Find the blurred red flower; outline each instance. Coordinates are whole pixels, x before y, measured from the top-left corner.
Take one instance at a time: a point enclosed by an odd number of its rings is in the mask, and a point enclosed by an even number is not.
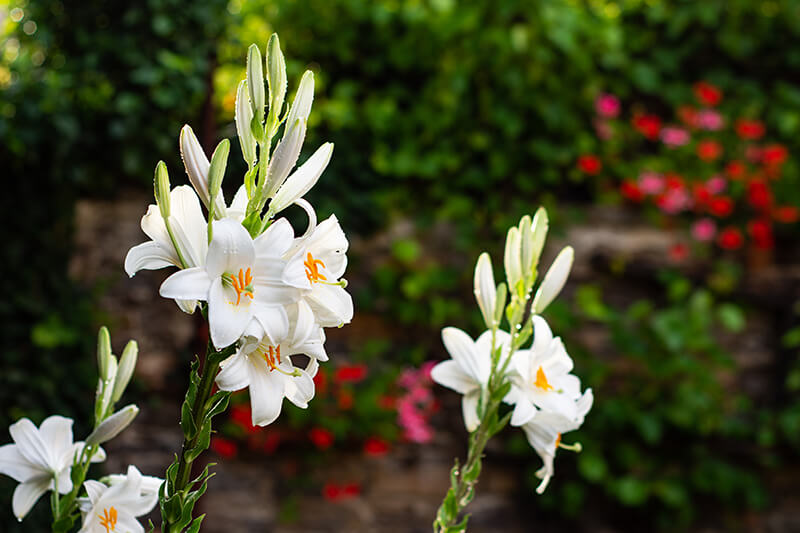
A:
[[[773,144],[763,148],[761,152],[761,159],[764,164],[768,166],[775,166],[782,165],[788,157],[788,151],[783,145],[777,144]]]
[[[339,384],[344,383],[357,383],[365,379],[368,373],[368,369],[366,365],[362,364],[356,365],[348,365],[338,368],[334,376],[334,381]]]
[[[334,436],[332,432],[324,428],[318,427],[314,427],[309,432],[308,437],[316,447],[321,450],[325,450],[331,447],[334,442]]]
[[[661,127],[661,120],[658,116],[650,114],[643,115],[636,115],[632,120],[634,128],[647,138],[651,140],[655,140],[658,139]]]
[[[733,160],[728,163],[725,169],[726,174],[733,180],[737,180],[741,179],[744,175],[746,169],[744,163],[738,160]]]
[[[263,451],[268,454],[273,454],[277,449],[279,445],[281,440],[281,436],[280,432],[275,429],[271,429],[266,435],[265,440],[263,444]]]
[[[756,247],[763,249],[771,249],[774,245],[774,239],[771,224],[766,220],[760,219],[750,220],[748,227],[748,231]]]
[[[740,119],[736,121],[735,128],[737,135],[741,138],[747,140],[756,140],[762,137],[765,132],[765,128],[763,122],[756,120]]]
[[[710,192],[704,184],[699,183],[695,183],[692,189],[695,207],[698,208],[702,208],[708,205],[712,198],[712,196]]]
[[[693,88],[696,98],[704,105],[712,107],[718,105],[722,99],[722,93],[720,89],[713,85],[705,81],[701,81],[694,84]]]
[[[371,456],[382,456],[389,452],[390,447],[388,442],[378,437],[370,437],[365,441],[364,448],[364,453]]]
[[[785,223],[793,223],[800,219],[800,211],[797,207],[793,206],[781,206],[776,208],[774,212],[774,218],[780,222]]]
[[[356,483],[349,483],[341,486],[341,496],[347,498],[359,496],[361,492],[361,488],[360,484]]]
[[[211,450],[221,457],[227,459],[235,457],[238,451],[237,444],[233,441],[223,437],[215,436],[211,439],[210,446]]]
[[[593,155],[589,154],[585,154],[580,156],[577,161],[577,165],[579,169],[583,172],[590,175],[595,175],[599,173],[602,168],[602,164],[599,158]]]
[[[327,373],[320,369],[314,377],[313,380],[315,387],[315,394],[318,396],[322,396],[326,394],[328,388],[328,384]]]
[[[392,410],[396,408],[396,398],[392,396],[388,395],[382,395],[378,397],[378,406],[383,409],[388,410]]]
[[[698,143],[697,150],[697,155],[704,161],[710,162],[719,158],[722,153],[722,148],[721,144],[713,140],[705,140]]]
[[[686,244],[682,243],[676,243],[670,247],[669,252],[669,256],[672,261],[676,262],[680,262],[684,260],[688,257],[689,252],[689,248]]]
[[[350,410],[353,406],[354,400],[352,392],[347,390],[341,390],[338,395],[337,400],[338,407],[343,410]]]
[[[748,184],[747,195],[748,201],[755,209],[765,210],[771,207],[773,199],[772,192],[764,181],[760,180],[753,180]]]
[[[677,114],[679,118],[685,125],[689,127],[694,128],[698,127],[699,123],[699,114],[697,110],[691,106],[686,105],[678,107]]]
[[[256,426],[253,426],[252,421],[252,412],[250,404],[244,404],[242,405],[235,405],[231,407],[230,418],[234,423],[249,433],[256,433],[260,429]]]
[[[622,196],[633,202],[642,202],[644,195],[637,184],[632,181],[624,181],[620,186],[620,192]]]
[[[340,499],[342,495],[342,491],[341,487],[337,484],[328,482],[324,485],[322,491],[323,496],[326,500],[331,501],[336,501]]]
[[[711,198],[709,201],[709,212],[716,217],[727,217],[733,212],[734,202],[730,197],[724,196]]]
[[[727,227],[719,233],[717,241],[720,247],[727,250],[735,250],[741,247],[743,243],[743,238],[739,229],[735,227]]]

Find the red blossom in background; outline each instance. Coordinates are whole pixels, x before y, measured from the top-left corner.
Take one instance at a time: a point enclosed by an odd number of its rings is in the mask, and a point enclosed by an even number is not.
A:
[[[354,398],[352,392],[348,390],[340,390],[337,396],[337,403],[339,408],[343,410],[347,410],[352,409],[354,402]]]
[[[335,440],[332,432],[324,428],[318,427],[310,429],[308,436],[312,443],[320,450],[325,450],[331,447]]]
[[[632,181],[624,181],[620,186],[620,192],[622,196],[631,201],[636,202],[640,202],[644,199],[644,194],[636,183]]]
[[[771,223],[768,220],[756,219],[750,221],[748,225],[748,232],[750,235],[755,246],[761,249],[770,249],[774,247],[774,240]]]
[[[378,437],[370,437],[365,441],[364,448],[364,453],[370,456],[381,456],[386,455],[389,451],[390,447],[388,442]]]
[[[676,243],[670,247],[669,251],[669,255],[670,259],[674,262],[681,262],[687,258],[689,254],[689,248],[686,244],[682,243]]]
[[[636,115],[633,119],[633,127],[642,134],[642,135],[651,140],[656,140],[659,136],[661,128],[661,120],[657,115],[647,114],[642,115]]]
[[[677,114],[680,120],[687,126],[691,128],[698,128],[700,124],[699,117],[699,113],[694,107],[686,105],[678,107]]]
[[[720,247],[727,250],[735,250],[741,247],[743,243],[743,238],[739,229],[735,227],[727,227],[721,231],[718,236],[717,242]]]
[[[765,182],[761,180],[753,180],[748,184],[747,193],[747,199],[751,206],[759,210],[766,210],[771,207],[773,199],[772,193]]]
[[[695,95],[699,102],[706,106],[713,107],[719,104],[722,99],[722,93],[720,89],[713,85],[705,81],[701,81],[694,84],[693,89]]]
[[[797,222],[800,217],[800,211],[797,207],[793,206],[781,206],[776,208],[773,215],[776,220],[783,223],[792,223]]]
[[[705,140],[698,143],[697,152],[698,157],[704,161],[709,162],[716,160],[722,155],[722,146],[719,142],[712,140]]]
[[[211,438],[210,446],[211,450],[221,457],[227,459],[235,457],[238,451],[238,446],[234,441],[220,436],[215,436]]]
[[[723,196],[711,198],[708,204],[709,212],[714,216],[722,218],[727,217],[733,212],[734,203],[732,199],[728,197]]]
[[[765,133],[765,129],[764,125],[761,121],[755,120],[740,119],[736,121],[735,128],[737,135],[741,138],[747,140],[756,140],[762,137]]]
[[[580,171],[590,175],[595,175],[599,173],[602,168],[602,164],[599,158],[596,157],[596,156],[589,154],[579,156],[577,161],[577,165]]]
[[[313,381],[315,386],[315,394],[318,396],[324,396],[328,389],[328,384],[327,373],[321,370],[313,377]]]
[[[773,144],[763,148],[761,152],[761,161],[769,167],[780,166],[788,159],[788,150],[783,145],[777,144]]]
[[[337,384],[348,383],[358,383],[367,377],[368,373],[368,369],[366,365],[362,364],[356,365],[348,365],[340,367],[336,372],[334,376],[334,380]]]
[[[735,180],[739,180],[743,178],[746,170],[744,163],[738,160],[732,160],[726,165],[725,172],[731,179]]]

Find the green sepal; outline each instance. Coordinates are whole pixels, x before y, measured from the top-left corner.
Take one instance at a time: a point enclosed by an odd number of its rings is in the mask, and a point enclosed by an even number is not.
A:
[[[52,522],[52,529],[53,533],[64,533],[69,531],[72,529],[74,524],[77,517],[75,514],[71,513],[71,514],[62,517]]]
[[[206,515],[204,514],[199,516],[192,522],[192,523],[190,527],[187,531],[187,533],[198,533],[203,520]]]
[[[228,406],[231,393],[232,392],[219,390],[206,402],[206,413],[205,417],[209,422],[215,416],[225,411]]]
[[[209,447],[210,443],[211,429],[211,425],[210,421],[203,423],[196,436],[197,440],[197,444],[192,448],[184,452],[184,460],[188,463],[192,462]]]
[[[181,425],[185,439],[190,441],[196,434],[197,430],[192,413],[192,408],[187,398],[183,403],[181,409]]]
[[[513,411],[509,411],[508,413],[498,420],[493,423],[489,429],[489,433],[490,437],[495,435],[505,428],[509,422],[513,414]]]

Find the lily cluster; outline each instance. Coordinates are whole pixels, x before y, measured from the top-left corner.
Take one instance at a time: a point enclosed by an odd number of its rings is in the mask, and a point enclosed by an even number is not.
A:
[[[106,460],[106,454],[101,445],[115,437],[132,422],[138,413],[138,407],[132,404],[115,411],[115,405],[124,392],[133,374],[138,354],[138,346],[134,340],[128,343],[119,359],[112,354],[110,336],[106,328],[101,328],[98,341],[99,378],[94,411],[95,418],[94,429],[84,441],[73,442],[73,420],[57,415],[48,417],[37,428],[31,420],[24,418],[11,425],[9,431],[14,442],[0,447],[0,472],[19,482],[12,499],[12,511],[21,522],[44,493],[50,492],[54,532],[69,531],[80,515],[82,523],[79,533],[108,533],[114,531],[144,533],[144,528],[135,518],[149,513],[158,501],[157,491],[163,479],[144,476],[133,466],[129,466],[126,474],[113,476],[100,481],[86,480],[89,465]],[[80,487],[84,488],[85,496],[81,494]]]
[[[334,215],[318,224],[315,209],[302,197],[313,187],[330,160],[333,144],[325,143],[293,172],[302,147],[313,98],[315,76],[308,70],[303,76],[291,106],[281,115],[287,87],[285,61],[275,34],[267,45],[266,91],[260,49],[253,44],[248,51],[247,74],[238,87],[234,118],[242,153],[248,169],[230,205],[226,202],[221,188],[229,151],[229,140],[221,141],[209,160],[189,125],[182,128],[179,145],[191,187],[183,185],[171,189],[165,164],[160,161],[155,174],[155,204],[150,205],[140,224],[150,240],[129,250],[124,269],[132,276],[141,269],[179,268],[160,287],[160,295],[174,300],[184,312],[193,313],[199,306],[208,320],[211,340],[216,351],[231,348],[235,352],[222,362],[216,382],[221,390],[234,391],[249,387],[253,425],[265,426],[278,418],[284,398],[304,409],[315,394],[313,378],[321,361],[327,361],[324,327],[338,327],[351,321],[354,307],[343,278],[348,240]],[[294,203],[307,213],[308,227],[299,237],[287,220],[277,216]],[[282,125],[282,134],[273,151],[272,143]],[[305,355],[300,365],[291,357]],[[206,207],[207,219],[200,204]]]
[[[554,471],[553,461],[558,448],[580,451],[580,444],[568,445],[562,443],[562,434],[580,427],[593,402],[592,389],[581,392],[580,380],[572,374],[573,363],[560,338],[555,336],[541,314],[562,290],[571,269],[574,253],[568,245],[557,256],[534,293],[538,264],[548,228],[547,212],[541,207],[532,219],[526,215],[507,234],[504,258],[506,282],[496,285],[490,255],[484,252],[477,261],[474,278],[474,293],[487,328],[475,341],[461,329],[451,327],[443,328],[442,339],[451,358],[436,365],[430,373],[434,381],[463,395],[462,410],[466,428],[471,433],[468,458],[462,468],[453,468],[453,484],[440,509],[435,526],[438,531],[461,531],[467,523],[456,524],[458,513],[471,499],[480,469],[480,458],[487,441],[508,423],[523,430],[529,442],[543,460],[544,465],[537,474],[542,480],[536,492],[543,493]],[[497,415],[501,403],[513,406],[503,417]],[[508,324],[507,332],[500,327],[504,316]],[[529,348],[522,348],[533,337]]]

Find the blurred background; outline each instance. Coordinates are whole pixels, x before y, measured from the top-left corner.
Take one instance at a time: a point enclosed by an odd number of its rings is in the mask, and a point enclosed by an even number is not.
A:
[[[97,472],[120,472],[131,462],[148,475],[161,475],[179,446],[178,407],[186,387],[188,360],[206,343],[202,323],[156,295],[165,271],[126,277],[121,264],[129,247],[145,240],[138,223],[152,199],[153,168],[164,158],[174,185],[187,182],[177,148],[181,125],[191,123],[209,154],[220,138],[234,136],[233,107],[247,47],[279,32],[293,91],[304,69],[313,69],[318,84],[303,159],[323,141],[336,143],[331,165],[308,197],[323,218],[335,212],[351,241],[348,277],[358,311],[351,325],[329,333],[330,361],[317,379],[317,396],[305,412],[287,404],[279,422],[262,430],[250,427],[247,396],[237,396],[205,459],[221,462],[201,504],[206,532],[275,531],[429,531],[454,456],[464,456],[466,439],[457,394],[429,383],[429,362],[446,358],[438,331],[449,324],[479,335],[482,321],[472,298],[472,270],[479,251],[488,250],[499,273],[505,228],[546,205],[552,226],[543,265],[567,242],[576,248],[576,266],[562,296],[545,314],[576,361],[576,372],[595,393],[596,402],[583,428],[568,438],[583,443],[583,454],[559,453],[556,476],[543,496],[533,493],[540,461],[519,431],[508,429],[490,447],[470,520],[476,532],[800,531],[800,251],[797,246],[800,199],[800,2],[793,0],[520,0],[458,2],[454,0],[249,0],[85,2],[6,0],[0,2],[0,160],[4,175],[0,317],[3,371],[0,375],[0,427],[26,415],[37,423],[53,412],[76,418],[76,436],[86,435],[96,376],[93,338],[100,324],[109,324],[117,354],[130,337],[140,342],[136,384],[127,396],[143,408],[135,424],[108,446],[109,459]],[[1,531],[46,531],[46,503],[18,525],[9,510],[13,480],[0,478]],[[245,168],[235,140],[225,185],[229,199]]]

